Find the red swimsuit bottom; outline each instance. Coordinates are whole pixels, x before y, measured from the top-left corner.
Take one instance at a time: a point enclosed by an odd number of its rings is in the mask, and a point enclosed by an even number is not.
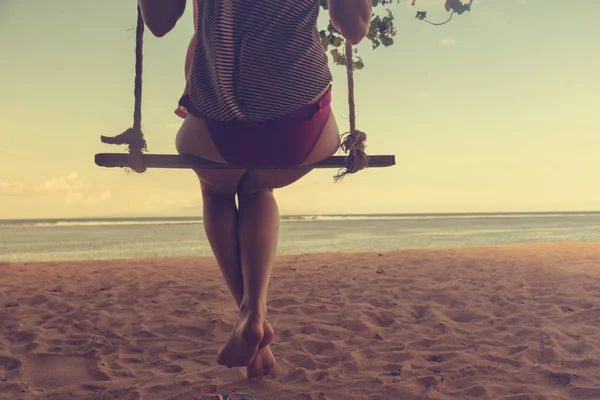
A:
[[[203,119],[208,127],[215,146],[227,163],[236,165],[249,166],[293,167],[301,165],[311,153],[319,139],[331,114],[331,86],[318,102],[313,104],[308,104],[295,111],[273,120],[262,122],[254,122],[232,121],[226,122],[213,120],[202,115],[192,104],[188,96],[183,96],[180,101],[180,105],[186,108],[191,115]]]

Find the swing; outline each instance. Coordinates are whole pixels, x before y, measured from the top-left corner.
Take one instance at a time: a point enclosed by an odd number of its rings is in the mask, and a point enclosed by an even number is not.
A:
[[[129,154],[115,153],[100,153],[95,155],[95,162],[98,166],[107,167],[127,167],[139,173],[144,172],[147,168],[206,169],[301,169],[324,168],[339,168],[338,174],[334,177],[336,182],[341,180],[345,175],[357,172],[368,167],[386,167],[395,165],[395,155],[366,156],[365,149],[366,134],[356,129],[355,114],[354,91],[352,45],[346,41],[346,61],[348,81],[348,93],[350,116],[350,131],[342,135],[341,149],[349,155],[345,156],[332,156],[315,164],[293,167],[284,167],[264,165],[258,166],[249,166],[218,163],[191,155],[143,154],[147,149],[146,143],[141,127],[142,74],[144,22],[139,6],[136,31],[136,44],[135,81],[134,96],[135,100],[133,127],[114,137],[101,136],[101,142],[109,144],[128,145]]]

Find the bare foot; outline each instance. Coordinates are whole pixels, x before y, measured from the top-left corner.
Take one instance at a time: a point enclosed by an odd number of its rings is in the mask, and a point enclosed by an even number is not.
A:
[[[275,359],[269,345],[274,340],[274,330],[266,320],[263,327],[264,329],[264,337],[259,345],[259,349],[253,361],[247,368],[247,379],[255,382],[262,380],[263,376],[266,376],[270,374],[275,365]]]
[[[265,335],[264,328],[264,318],[257,314],[240,311],[240,316],[233,330],[227,343],[220,350],[217,358],[217,362],[230,368],[235,367],[242,367],[249,366],[255,357],[259,349],[259,345],[262,341]]]

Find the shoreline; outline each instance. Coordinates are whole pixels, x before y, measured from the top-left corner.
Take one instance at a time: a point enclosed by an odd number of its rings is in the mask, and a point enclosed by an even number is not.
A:
[[[282,253],[277,253],[277,257],[276,262],[283,258],[303,256],[307,256],[313,257],[350,254],[373,255],[411,252],[415,251],[437,253],[441,252],[464,251],[508,250],[531,247],[564,246],[600,246],[600,241],[559,241],[555,242],[537,242],[475,246],[424,247],[411,247],[381,250],[340,250],[320,252]],[[137,262],[143,261],[150,262],[162,261],[163,262],[174,262],[178,261],[187,262],[195,260],[202,262],[212,261],[216,262],[213,255],[195,255],[193,256],[155,257],[127,258],[103,259],[78,259],[47,261],[5,261],[0,258],[0,267],[14,265],[26,265],[71,264],[104,263],[114,263]]]

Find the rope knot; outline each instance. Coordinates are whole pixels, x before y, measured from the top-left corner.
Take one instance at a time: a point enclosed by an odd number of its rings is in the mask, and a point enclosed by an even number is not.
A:
[[[147,150],[147,145],[145,140],[141,131],[133,128],[130,128],[118,135],[113,137],[101,136],[102,143],[119,145],[128,144],[130,165],[131,169],[140,174],[146,170],[142,157],[142,153]]]
[[[348,132],[343,135],[343,139],[340,147],[344,152],[348,153],[346,167],[340,169],[334,179],[335,183],[341,181],[346,175],[355,173],[363,169],[368,167],[368,157],[365,151],[366,134],[363,132],[355,129],[354,131]]]

